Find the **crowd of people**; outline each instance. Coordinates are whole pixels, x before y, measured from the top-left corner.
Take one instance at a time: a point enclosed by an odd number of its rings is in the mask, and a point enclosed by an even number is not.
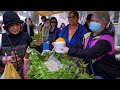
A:
[[[62,48],[60,53],[64,54],[66,53],[71,56],[74,57],[83,58],[86,64],[87,62],[88,64],[87,69],[87,73],[96,75],[96,79],[115,79],[120,78],[120,62],[117,60],[115,58],[114,37],[115,31],[114,27],[110,21],[110,17],[108,12],[102,11],[97,11],[92,14],[88,14],[85,24],[83,25],[78,22],[79,18],[79,13],[76,11],[72,11],[68,13],[68,18],[69,24],[67,25],[66,26],[63,22],[61,26],[62,27],[58,27],[58,23],[59,23],[56,17],[47,18],[44,16],[41,17],[42,22],[39,25],[38,29],[38,33],[43,33],[41,34],[45,37],[38,40],[34,40],[34,44],[36,45],[35,49],[39,51],[41,53],[46,49],[45,46],[48,45],[48,50],[52,50],[54,49],[53,42],[60,37],[64,39],[66,43],[66,46]],[[34,30],[35,26],[33,24],[31,19],[28,20],[30,29],[30,35],[28,34],[27,25],[27,19],[25,19],[25,23],[23,22],[15,12],[10,11],[6,11],[3,15],[3,21],[4,27],[3,27],[6,32],[2,34],[2,43],[0,53],[0,73],[3,73],[6,63],[12,60],[13,58],[11,57],[13,57],[11,52],[16,52],[17,54],[16,59],[19,61],[16,61],[17,64],[14,63],[15,67],[17,67],[17,70],[21,76],[22,78],[23,59],[26,52],[27,46],[29,46],[32,41],[31,35],[32,36],[34,36]],[[92,59],[93,59],[97,60],[93,63],[91,63]]]

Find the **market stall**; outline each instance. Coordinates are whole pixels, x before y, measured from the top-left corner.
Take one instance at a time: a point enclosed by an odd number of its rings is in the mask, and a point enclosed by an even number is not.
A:
[[[35,49],[33,48],[35,47],[34,40],[37,40],[41,38],[44,38],[40,32],[40,34],[36,34],[32,37],[33,41],[30,45],[30,48],[27,49],[26,52],[24,59],[24,63],[23,72],[24,79],[95,79],[95,77],[92,73],[92,75],[90,75],[86,72],[86,68],[88,64],[85,64],[85,63],[82,58],[80,58],[72,57],[66,54],[60,54],[59,51],[58,47],[62,46],[63,48],[66,44],[64,40],[63,41],[62,39],[62,44],[61,46],[61,41],[54,41],[58,43],[58,42],[60,43],[55,45],[53,42],[54,46],[54,50],[50,51],[48,51],[40,53]],[[33,11],[36,13],[42,16],[47,16],[59,13],[61,13],[64,11]],[[114,47],[118,49],[116,50],[116,54],[119,54],[120,52],[120,47]],[[28,23],[29,14],[28,16],[29,10],[27,13],[27,21]],[[115,57],[118,59],[119,61],[120,55]],[[29,25],[27,25],[28,27],[28,34],[29,32]],[[92,63],[96,62],[95,61],[93,58]],[[19,17],[21,18],[20,15]],[[55,47],[56,45],[56,49]],[[63,42],[64,41],[64,44]]]
[[[63,11],[33,11],[36,13],[41,16],[47,16],[60,13],[65,12]]]
[[[53,51],[47,52],[41,55],[39,52],[34,49],[31,49],[30,52],[29,60],[24,60],[28,62],[26,63],[25,61],[24,66],[24,79],[93,79],[95,78],[94,75],[89,75],[86,71],[87,64],[84,63],[82,59],[80,60],[77,58],[73,58],[65,54],[64,55],[57,53]]]

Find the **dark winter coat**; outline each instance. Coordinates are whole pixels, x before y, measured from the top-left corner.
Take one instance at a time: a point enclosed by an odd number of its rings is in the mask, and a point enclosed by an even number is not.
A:
[[[68,54],[75,57],[84,58],[85,62],[90,64],[88,66],[87,68],[88,72],[88,73],[92,74],[92,73],[95,75],[101,76],[106,79],[111,79],[115,78],[120,77],[120,62],[115,59],[115,52],[114,43],[110,43],[110,41],[103,39],[98,40],[91,48],[90,46],[88,45],[92,43],[90,42],[95,42],[95,40],[99,39],[100,36],[107,35],[111,38],[112,41],[114,41],[112,35],[108,30],[105,30],[99,34],[95,36],[94,37],[92,32],[89,36],[90,37],[89,41],[90,40],[89,44],[88,42],[86,47],[85,47],[85,42],[84,44],[83,46],[82,43],[79,43],[73,47],[69,49],[69,50]],[[96,60],[92,65],[92,69],[90,65],[92,59],[96,59]],[[86,42],[87,39],[86,39],[83,41]],[[93,72],[92,71],[93,68]],[[81,48],[83,49],[80,49]],[[110,53],[111,52],[113,53]]]

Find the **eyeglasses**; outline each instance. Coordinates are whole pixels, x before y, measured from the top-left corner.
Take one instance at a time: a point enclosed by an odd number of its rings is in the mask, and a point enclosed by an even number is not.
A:
[[[51,23],[56,23],[56,21],[51,21]]]
[[[68,19],[73,19],[78,17],[75,16],[71,16],[73,17],[68,17]]]

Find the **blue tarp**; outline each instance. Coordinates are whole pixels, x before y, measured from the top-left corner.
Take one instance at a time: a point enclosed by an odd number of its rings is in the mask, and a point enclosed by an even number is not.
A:
[[[49,50],[49,43],[45,42],[41,43],[43,44],[43,50]]]

